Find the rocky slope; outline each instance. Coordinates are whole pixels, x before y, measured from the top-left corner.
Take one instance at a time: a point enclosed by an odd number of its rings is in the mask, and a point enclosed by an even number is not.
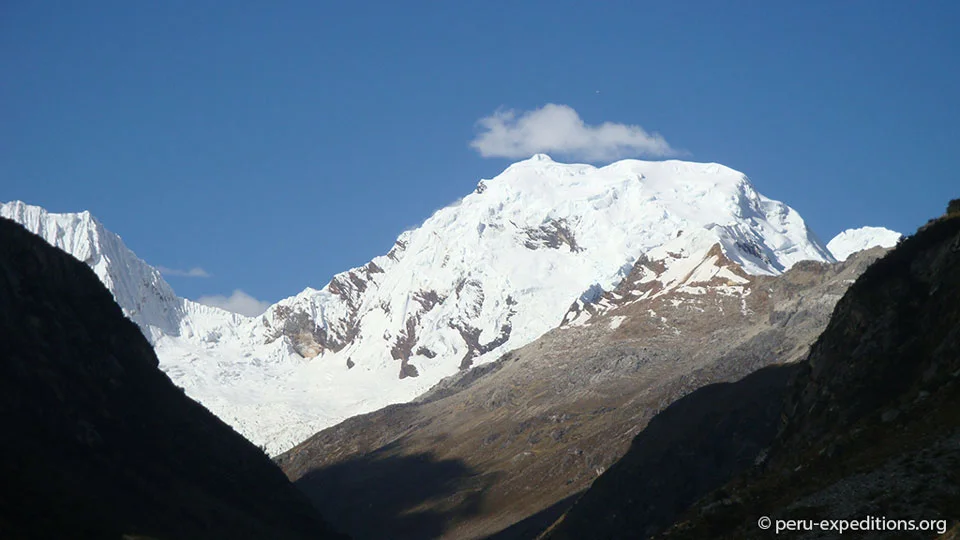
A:
[[[713,245],[747,275],[777,275],[802,260],[834,260],[791,207],[760,195],[743,174],[718,164],[624,160],[604,167],[557,163],[541,155],[512,165],[495,178],[481,181],[473,193],[437,212],[416,229],[403,233],[389,252],[359,267],[337,275],[323,288],[308,289],[271,307],[261,318],[244,317],[175,297],[166,282],[88,214],[56,215],[17,202],[1,206],[0,214],[14,219],[93,266],[124,309],[153,341],[163,369],[192,396],[255,442],[276,453],[349,416],[412,399],[444,378],[527,344],[559,324],[577,297],[586,305],[618,284],[642,255],[652,266],[648,277],[667,289],[669,281],[681,279],[686,264],[697,264]],[[658,275],[656,265],[673,268]]]
[[[751,276],[727,256],[721,244],[706,231],[693,230],[671,240],[639,259],[616,288],[570,305],[560,327],[491,363],[443,381],[411,404],[397,405],[348,420],[321,432],[277,458],[283,469],[340,528],[359,538],[479,538],[494,534],[496,538],[522,538],[537,534],[569,506],[575,497],[625,452],[632,438],[659,412],[678,399],[709,383],[734,381],[762,367],[800,359],[825,325],[837,299],[880,251],[862,252],[844,263],[801,262],[780,276]],[[324,484],[350,484],[334,497],[323,491]]]
[[[0,401],[0,414],[4,420],[0,448],[0,538],[143,538],[166,539],[205,538],[336,538],[309,503],[262,452],[184,394],[157,367],[159,363],[147,340],[116,304],[94,271],[11,221],[0,219]]]
[[[670,510],[673,520],[653,520],[663,502],[651,492],[649,479],[660,477],[659,462],[639,459],[651,444],[639,436],[627,456],[605,474],[550,531],[546,538],[634,538],[660,532],[669,521],[677,521],[658,538],[769,538],[773,532],[757,526],[761,515],[777,519],[862,520],[870,516],[896,520],[935,520],[912,530],[875,530],[859,534],[871,538],[951,538],[960,532],[960,459],[956,450],[960,441],[960,216],[960,212],[931,222],[870,268],[856,282],[837,305],[830,322],[804,361],[796,366],[787,386],[768,385],[768,396],[755,404],[753,415],[724,410],[719,421],[736,424],[749,416],[755,432],[740,440],[715,439],[709,448],[701,444],[703,435],[692,430],[674,442],[672,451],[689,453],[688,462],[712,461],[728,466],[736,450],[746,470],[730,481],[707,480],[701,470],[674,468],[671,482],[695,487]],[[836,538],[837,530],[780,531],[780,538]],[[736,384],[743,390],[758,387],[746,379]]]

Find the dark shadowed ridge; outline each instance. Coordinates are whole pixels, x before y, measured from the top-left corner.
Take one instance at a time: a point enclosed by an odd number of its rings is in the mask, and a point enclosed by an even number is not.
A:
[[[750,466],[776,433],[787,382],[797,371],[798,364],[766,367],[734,383],[718,383],[701,388],[675,402],[655,417],[633,441],[629,451],[591,486],[576,503],[560,525],[545,537],[552,539],[610,538],[644,538],[670,524],[680,513],[704,494],[723,485],[735,474]]]
[[[436,538],[442,535],[451,520],[470,516],[478,511],[485,495],[485,479],[480,477],[460,460],[438,459],[429,453],[401,455],[398,444],[394,443],[385,446],[372,453],[309,472],[296,483],[309,497],[331,517],[333,525],[339,529],[347,530],[358,539],[413,539]],[[442,504],[426,507],[421,504],[427,501],[442,501]],[[333,493],[327,487],[333,485],[341,487]]]
[[[124,317],[110,294],[88,267],[7,219],[0,219],[0,418],[0,537],[7,539],[32,538],[273,539],[339,538],[320,518],[307,499],[293,487],[267,456],[198,404],[185,396],[158,368],[158,360],[136,325]]]
[[[769,437],[755,463],[716,490],[702,480],[712,472],[684,473],[675,478],[667,493],[688,487],[685,501],[699,499],[691,506],[684,502],[672,510],[677,519],[667,528],[650,511],[681,500],[670,495],[662,502],[656,494],[665,487],[650,481],[662,475],[659,461],[643,462],[643,432],[637,438],[630,452],[604,475],[544,537],[549,538],[645,538],[652,534],[669,539],[727,538],[772,538],[776,533],[758,527],[758,518],[830,520],[883,516],[890,519],[941,520],[936,529],[924,531],[871,531],[865,538],[957,538],[960,534],[960,393],[960,204],[952,213],[931,222],[865,271],[838,303],[828,325],[781,394],[776,430],[765,429]],[[693,464],[730,451],[735,440],[717,441],[726,447],[703,448],[702,444],[704,433],[693,431],[672,443],[671,451]],[[836,538],[835,530],[796,533],[782,532],[777,538]]]

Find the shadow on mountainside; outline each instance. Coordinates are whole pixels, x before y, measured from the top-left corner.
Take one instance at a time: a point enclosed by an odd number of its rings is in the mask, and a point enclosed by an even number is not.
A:
[[[581,491],[563,499],[545,509],[522,520],[496,533],[486,537],[485,540],[522,540],[534,538],[563,515],[566,511],[570,509],[583,492]]]
[[[0,217],[0,419],[0,539],[111,539],[130,537],[161,539],[305,539],[338,538],[267,456],[175,386],[158,367],[158,359],[138,327],[126,317],[91,268],[14,223]]]
[[[337,528],[357,539],[426,539],[439,537],[459,519],[478,513],[491,479],[490,475],[481,476],[461,461],[452,459],[438,460],[430,453],[401,454],[399,442],[395,441],[370,454],[309,472],[296,481],[297,485]],[[422,506],[431,501],[431,510]],[[336,494],[332,492],[331,486],[337,486]]]
[[[705,386],[678,400],[652,419],[646,428],[635,437],[627,454],[596,481],[567,514],[545,537],[552,539],[647,537],[667,526],[688,506],[707,493],[721,486],[737,473],[752,465],[774,438],[778,428],[782,403],[789,379],[798,372],[798,364],[765,367],[733,383],[719,383]]]

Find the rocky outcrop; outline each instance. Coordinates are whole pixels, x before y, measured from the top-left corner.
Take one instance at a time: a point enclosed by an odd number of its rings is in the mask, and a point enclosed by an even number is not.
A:
[[[306,498],[293,487],[265,454],[184,394],[161,372],[150,344],[122,311],[91,269],[10,221],[0,218],[0,414],[4,420],[0,448],[0,538],[142,538],[165,539],[200,538],[335,538]]]
[[[572,252],[576,253],[583,250],[577,243],[575,236],[564,219],[551,219],[536,228],[530,228],[523,231],[525,237],[524,242],[524,246],[531,250],[542,249],[559,249],[564,245]]]
[[[391,350],[391,357],[401,362],[400,373],[400,378],[417,377],[419,373],[415,366],[408,363],[417,342],[417,330],[421,320],[421,316],[443,302],[446,298],[440,296],[434,291],[426,291],[420,290],[413,295],[412,300],[421,306],[408,315],[404,328],[398,335]],[[421,346],[416,350],[418,355],[422,354],[428,358],[432,358],[436,355],[426,347]]]
[[[801,263],[779,277],[747,276],[718,250],[706,248],[699,263],[679,254],[667,265],[642,259],[615,292],[590,304],[592,312],[495,361],[444,380],[416,401],[353,418],[321,432],[277,458],[280,466],[338,526],[359,538],[528,538],[542,531],[628,449],[632,440],[658,412],[707,384],[733,382],[765,366],[800,360],[825,326],[836,301],[880,251],[862,253],[843,264]],[[734,389],[707,392],[712,407],[722,403],[746,415],[740,435],[769,439],[777,428],[752,432],[746,417],[753,414],[775,421],[780,410],[753,406],[771,396],[771,384],[756,384],[756,400],[737,401]],[[737,460],[702,488],[718,485],[744,466],[741,457],[757,450],[756,444],[746,443]],[[667,421],[651,440],[674,440],[700,428],[701,423],[685,424],[671,432]],[[663,278],[665,286],[648,295],[646,272]],[[762,382],[779,381],[782,390],[786,370],[758,378]],[[333,496],[323,486],[342,480],[348,486]],[[723,412],[701,411],[704,424]],[[706,401],[691,397],[698,408]],[[675,273],[663,277],[670,264]]]
[[[265,319],[263,324],[273,329],[267,334],[266,343],[270,343],[283,337],[289,339],[294,350],[302,357],[309,358],[316,356],[326,349],[339,346],[338,342],[331,342],[326,331],[317,325],[315,321],[305,312],[283,305],[273,306],[274,325]]]

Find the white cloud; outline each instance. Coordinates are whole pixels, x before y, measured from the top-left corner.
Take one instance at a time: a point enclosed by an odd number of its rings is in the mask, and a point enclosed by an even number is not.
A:
[[[535,110],[518,113],[512,110],[499,111],[478,121],[481,131],[469,145],[485,157],[525,158],[537,153],[549,153],[592,162],[610,161],[630,157],[666,157],[682,153],[671,147],[659,133],[649,133],[639,126],[608,122],[593,126],[585,124],[574,109],[568,106],[551,103]]]
[[[237,289],[229,297],[222,295],[213,295],[203,296],[197,299],[198,303],[220,308],[240,314],[248,316],[257,316],[265,312],[271,304],[268,302],[258,300],[241,290]]]
[[[189,270],[185,270],[170,268],[162,266],[158,266],[157,268],[163,275],[182,277],[188,277],[207,278],[212,276],[206,271],[199,267],[190,268]]]

